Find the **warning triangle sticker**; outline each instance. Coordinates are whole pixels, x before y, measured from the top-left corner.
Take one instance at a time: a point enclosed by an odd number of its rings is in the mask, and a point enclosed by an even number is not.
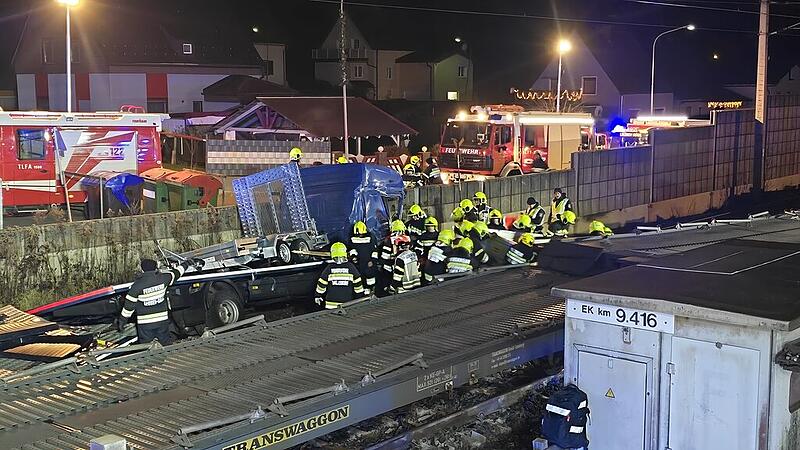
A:
[[[605,397],[610,398],[615,398],[615,395],[612,389],[610,388],[609,388],[605,395]]]

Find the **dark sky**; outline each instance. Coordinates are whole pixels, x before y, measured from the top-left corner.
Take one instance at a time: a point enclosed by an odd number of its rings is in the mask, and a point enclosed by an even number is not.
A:
[[[358,23],[408,42],[410,47],[430,46],[440,48],[451,44],[454,36],[463,37],[475,61],[478,93],[485,97],[502,96],[512,86],[526,86],[536,78],[550,57],[555,36],[578,31],[590,41],[606,43],[619,59],[611,63],[631,66],[631,70],[648,75],[650,45],[654,36],[670,27],[693,23],[700,29],[692,33],[677,33],[659,42],[659,77],[683,85],[694,84],[702,88],[709,84],[744,83],[754,81],[758,16],[742,11],[757,11],[757,0],[501,0],[493,2],[470,0],[354,0],[346,7]],[[337,14],[338,5],[307,0],[127,0],[83,0],[82,8],[91,6],[91,2],[123,2],[130,7],[147,8],[156,14],[182,15],[191,10],[200,27],[204,25],[198,16],[213,22],[219,8],[233,8],[244,30],[258,25],[261,33],[252,36],[255,41],[282,41],[288,44],[289,80],[293,87],[302,89],[313,84],[313,69],[310,54],[328,32]],[[54,0],[0,0],[0,72],[0,88],[14,87],[10,61],[26,13],[58,13]],[[771,37],[770,79],[783,75],[790,65],[800,62],[800,34],[800,29]],[[800,21],[800,0],[781,0],[772,6],[771,30],[776,30]],[[406,9],[410,7],[470,11],[466,14]],[[680,7],[659,6],[661,2],[684,5]],[[541,17],[559,17],[566,20],[559,22]],[[711,58],[715,52],[721,57],[716,61]],[[385,5],[399,5],[404,8],[390,8]]]

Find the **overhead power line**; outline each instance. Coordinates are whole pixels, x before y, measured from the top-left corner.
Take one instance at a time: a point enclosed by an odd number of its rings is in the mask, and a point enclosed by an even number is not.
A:
[[[674,28],[682,25],[668,25],[636,22],[560,17],[540,15],[532,15],[528,14],[487,11],[436,8],[430,7],[422,7],[401,5],[379,4],[354,1],[345,1],[346,6],[364,7],[381,9],[405,10],[465,15],[514,18],[524,19],[596,24],[657,28],[662,29]],[[700,29],[713,31],[752,34],[756,34],[756,30],[726,29],[697,27]],[[310,0],[310,2],[328,4],[339,4],[339,0]]]
[[[686,4],[670,2],[650,0],[618,0],[621,1],[655,6],[702,10],[706,10],[720,12],[724,12],[744,14],[759,15],[759,12],[755,10],[749,10],[725,8],[699,5],[695,4]],[[781,14],[770,14],[771,17],[775,17],[795,19],[800,19],[800,16]]]

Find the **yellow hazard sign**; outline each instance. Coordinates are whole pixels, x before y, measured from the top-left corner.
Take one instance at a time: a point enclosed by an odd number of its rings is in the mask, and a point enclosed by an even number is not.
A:
[[[610,388],[609,388],[605,395],[605,397],[610,398],[615,398],[615,395],[612,389]]]

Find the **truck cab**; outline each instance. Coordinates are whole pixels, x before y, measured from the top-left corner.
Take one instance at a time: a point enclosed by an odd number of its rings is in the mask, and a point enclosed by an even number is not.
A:
[[[473,107],[471,115],[461,111],[455,118],[449,119],[441,139],[439,162],[443,172],[462,178],[519,175],[540,170],[544,164],[551,169],[559,170],[570,168],[571,152],[594,149],[593,129],[594,121],[589,114],[539,112],[535,111],[526,111],[520,107],[511,105],[494,105],[485,107]],[[536,163],[537,153],[544,161]]]

